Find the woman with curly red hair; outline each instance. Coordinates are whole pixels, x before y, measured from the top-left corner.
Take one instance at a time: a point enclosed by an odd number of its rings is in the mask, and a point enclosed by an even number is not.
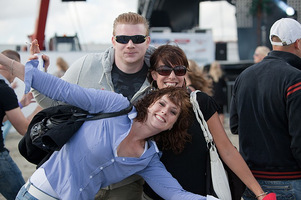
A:
[[[120,116],[92,121],[86,121],[67,143],[58,151],[54,152],[49,159],[36,170],[19,192],[16,199],[78,199],[93,199],[98,190],[134,174],[139,174],[163,199],[206,199],[206,197],[185,191],[166,169],[160,161],[160,153],[155,141],[161,141],[161,147],[167,150],[182,151],[187,138],[186,131],[189,125],[190,108],[189,95],[183,88],[177,88],[173,87],[151,92],[135,104],[133,109],[129,114]],[[117,111],[128,107],[130,103],[126,97],[110,91],[83,88],[77,85],[66,82],[56,77],[37,70],[38,60],[32,60],[26,63],[26,69],[21,63],[17,63],[1,54],[0,61],[4,68],[25,82],[25,93],[32,87],[49,97],[84,109],[92,113]],[[43,55],[46,65],[49,63],[48,57]],[[211,197],[207,199],[216,199]]]

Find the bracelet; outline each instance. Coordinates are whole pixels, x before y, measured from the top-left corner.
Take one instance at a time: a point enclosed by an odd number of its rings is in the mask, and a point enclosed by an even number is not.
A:
[[[264,192],[264,193],[258,195],[254,198],[257,198],[268,194],[268,192]]]
[[[13,76],[13,66],[14,60],[12,59],[10,67],[11,69],[11,73]]]
[[[23,106],[19,101],[18,103],[20,108],[21,108],[22,110]]]

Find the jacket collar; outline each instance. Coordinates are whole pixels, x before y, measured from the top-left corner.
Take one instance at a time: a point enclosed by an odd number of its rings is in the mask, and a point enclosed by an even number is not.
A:
[[[286,61],[287,63],[296,68],[300,70],[301,70],[301,58],[294,54],[288,52],[280,51],[271,51],[268,55],[273,57],[277,57],[282,59]]]

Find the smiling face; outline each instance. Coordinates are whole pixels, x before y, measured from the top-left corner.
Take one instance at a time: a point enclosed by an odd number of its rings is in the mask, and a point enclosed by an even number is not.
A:
[[[137,111],[137,115],[134,121],[140,122],[146,125],[148,130],[152,132],[147,136],[149,137],[153,136],[154,141],[158,144],[162,145],[162,149],[171,149],[175,152],[180,152],[184,148],[184,144],[188,141],[190,137],[187,131],[191,121],[190,119],[191,115],[191,104],[189,99],[189,94],[185,88],[173,87],[169,87],[158,90],[154,90],[149,93],[143,98],[139,99],[134,105]]]
[[[174,87],[183,87],[185,82],[184,83],[185,76],[177,76],[173,70],[170,74],[171,75],[165,76],[160,75],[157,71],[152,71],[151,73],[152,79],[156,81],[158,88],[160,89],[173,86]],[[160,66],[164,65],[162,61],[159,61],[158,66]],[[172,65],[170,66],[174,68],[176,66],[174,66]]]
[[[155,128],[160,130],[160,132],[166,130],[171,129],[177,120],[181,110],[179,106],[174,104],[169,98],[166,94],[152,104],[148,109],[148,118],[147,118],[151,126]]]
[[[188,71],[189,64],[185,53],[179,46],[172,45],[166,44],[168,45],[162,45],[158,47],[150,57],[150,65],[148,77],[148,81],[153,84],[151,86],[161,89],[168,87],[185,87],[185,77],[186,69],[183,74],[180,69],[180,66],[184,66]],[[170,74],[166,72],[167,68],[163,73],[158,70],[163,66],[172,67],[172,70]],[[176,69],[176,74],[175,72]]]

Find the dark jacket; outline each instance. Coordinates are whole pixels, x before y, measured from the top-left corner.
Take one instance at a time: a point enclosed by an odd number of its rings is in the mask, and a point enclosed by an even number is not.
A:
[[[243,71],[236,80],[234,84],[230,115],[230,126],[232,133],[239,133],[239,146],[240,152],[252,171],[255,177],[266,179],[288,179],[301,178],[301,127],[300,123],[301,115],[301,71],[299,70],[301,66],[301,59],[295,55],[287,52],[277,51],[272,51],[263,61],[252,66]],[[272,174],[266,172],[277,172]]]

